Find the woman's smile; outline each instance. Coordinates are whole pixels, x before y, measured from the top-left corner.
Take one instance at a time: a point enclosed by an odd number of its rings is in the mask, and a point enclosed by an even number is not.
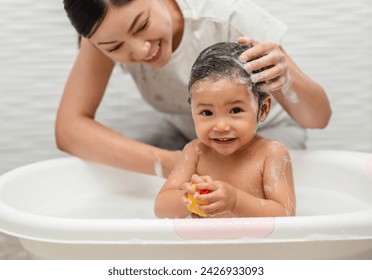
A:
[[[161,42],[159,39],[157,43],[156,42],[156,46],[155,48],[149,56],[144,59],[143,60],[147,63],[152,63],[156,61],[161,55]]]

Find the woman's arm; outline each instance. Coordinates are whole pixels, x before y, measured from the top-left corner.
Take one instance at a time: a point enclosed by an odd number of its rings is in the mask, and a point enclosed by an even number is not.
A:
[[[65,87],[60,105],[58,111],[56,123],[56,140],[58,148],[71,154],[84,159],[134,171],[150,174],[155,174],[155,168],[161,164],[163,172],[165,177],[169,174],[173,167],[177,157],[177,152],[172,152],[141,143],[124,136],[101,124],[95,120],[96,111],[101,101],[114,65],[114,63],[97,49],[86,39],[82,39],[79,53]]]
[[[273,95],[294,120],[300,125],[305,128],[325,128],[330,120],[331,114],[331,107],[326,93],[322,87],[305,75],[286,52],[281,48],[288,64],[288,77],[286,82],[280,90],[271,91]]]
[[[260,90],[272,93],[275,98],[294,120],[300,125],[305,128],[323,128],[327,126],[331,116],[331,107],[326,93],[322,87],[311,79],[300,69],[286,52],[277,43],[271,42],[263,43],[247,38],[243,37],[238,39],[238,43],[253,46],[241,55],[242,62],[250,61],[243,66],[249,72],[263,68],[267,69],[259,73],[252,74],[251,79],[256,83],[260,83]]]

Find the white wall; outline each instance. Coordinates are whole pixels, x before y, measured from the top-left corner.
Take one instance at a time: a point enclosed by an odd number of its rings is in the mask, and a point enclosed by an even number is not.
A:
[[[61,0],[1,0],[0,9],[0,173],[28,163],[64,155],[55,148],[54,137],[54,124],[55,114],[63,87],[76,53],[76,36],[64,13]],[[332,121],[327,129],[310,131],[308,145],[309,149],[336,149],[366,151],[372,152],[372,25],[370,20],[372,16],[370,0],[356,0],[352,1],[338,0],[284,0],[280,1],[268,0],[255,1],[291,27],[283,45],[302,68],[311,76],[325,87],[332,102],[333,112]],[[124,78],[118,70],[113,78],[98,114],[99,120],[134,137],[137,135],[137,127],[143,128],[146,124],[146,116],[152,114],[148,106],[141,105],[142,112],[135,115],[129,114],[142,103],[129,76]],[[129,115],[130,122],[125,119]]]
[[[326,130],[309,130],[308,148],[319,149],[335,149],[365,151],[372,152],[372,0],[355,0],[351,1],[345,0],[284,0],[280,1],[264,0],[254,0],[259,4],[289,26],[289,30],[283,45],[305,72],[309,74],[312,78],[324,86],[330,98],[333,110],[332,120]]]

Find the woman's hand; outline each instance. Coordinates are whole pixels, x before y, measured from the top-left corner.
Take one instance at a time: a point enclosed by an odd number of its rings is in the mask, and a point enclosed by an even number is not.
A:
[[[192,177],[192,181],[195,185],[196,192],[194,194],[195,199],[203,202],[207,202],[209,204],[202,205],[198,204],[198,208],[207,214],[207,216],[212,217],[222,213],[231,212],[234,208],[236,203],[237,197],[237,193],[235,188],[226,182],[213,180],[210,176],[199,176],[194,174]],[[206,194],[200,194],[197,192],[201,190],[207,190],[210,192]]]
[[[331,116],[331,107],[326,93],[322,87],[305,74],[279,44],[272,42],[262,43],[246,37],[242,37],[238,39],[237,44],[246,45],[250,48],[243,52],[239,58],[246,63],[244,67],[251,75],[252,82],[255,83],[260,91],[271,93],[289,115],[301,126],[305,128],[323,128],[327,126]],[[262,72],[256,73],[254,72],[262,68]]]
[[[245,37],[240,37],[237,42],[239,44],[246,45],[250,48],[240,55],[240,59],[244,62],[248,62],[244,66],[245,70],[250,73],[263,68],[263,72],[256,73],[251,75],[252,82],[256,83],[260,90],[266,92],[270,92],[283,89],[290,88],[291,84],[291,79],[289,75],[288,66],[285,54],[278,43],[272,42],[261,43],[261,42]]]

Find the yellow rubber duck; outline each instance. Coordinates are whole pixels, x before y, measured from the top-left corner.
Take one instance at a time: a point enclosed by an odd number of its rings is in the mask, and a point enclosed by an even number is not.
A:
[[[192,204],[187,206],[187,208],[189,211],[194,213],[202,217],[206,217],[207,215],[206,213],[196,208],[196,206],[197,204],[204,205],[209,203],[205,202],[204,202],[196,200],[193,195],[188,194],[188,198],[192,203]],[[207,190],[202,190],[198,192],[201,194],[205,194],[210,192]],[[194,190],[195,190],[196,185],[193,182],[191,185]]]

